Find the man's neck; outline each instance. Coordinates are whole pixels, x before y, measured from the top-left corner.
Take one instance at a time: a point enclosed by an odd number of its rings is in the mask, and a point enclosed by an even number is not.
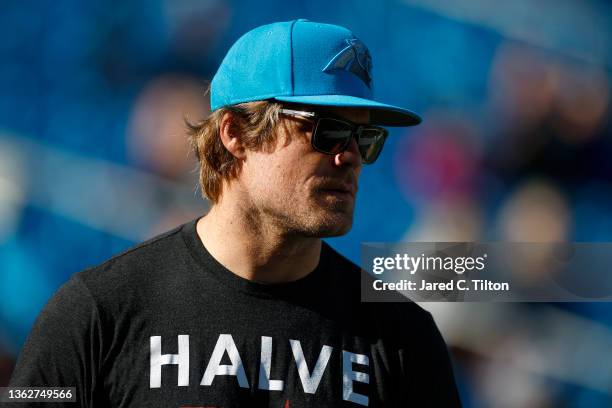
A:
[[[226,201],[214,205],[206,216],[200,219],[197,224],[197,233],[204,246],[214,258],[229,270],[239,276],[248,280],[261,283],[277,283],[294,281],[308,275],[318,265],[321,249],[321,239],[315,238],[288,236],[263,220],[253,216],[253,212],[237,204],[231,205]]]

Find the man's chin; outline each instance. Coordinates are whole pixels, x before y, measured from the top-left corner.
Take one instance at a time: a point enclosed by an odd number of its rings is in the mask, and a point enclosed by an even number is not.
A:
[[[302,232],[308,236],[320,238],[341,236],[346,234],[351,230],[353,222],[353,215],[354,205],[352,201],[336,201],[316,200],[311,203],[307,210],[301,212],[304,216],[304,221],[300,223],[302,227]]]
[[[335,237],[347,234],[352,229],[352,213],[350,214],[334,214],[331,216],[327,216],[322,219],[317,220],[316,225],[312,225],[312,235],[320,238]]]
[[[342,236],[348,233],[351,229],[352,225],[345,228],[332,230],[328,230],[321,232],[323,233],[318,236],[321,238],[328,238]]]

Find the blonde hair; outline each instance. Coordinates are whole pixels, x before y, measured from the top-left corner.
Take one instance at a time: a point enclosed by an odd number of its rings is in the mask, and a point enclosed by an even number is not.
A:
[[[231,113],[234,119],[231,125],[246,149],[261,150],[274,145],[276,141],[276,128],[279,122],[281,105],[275,102],[257,101],[220,108],[215,111],[207,118],[195,123],[187,122],[189,141],[199,163],[199,183],[202,196],[209,199],[213,204],[217,203],[222,195],[223,183],[235,178],[239,173],[239,162],[224,146],[220,137],[220,125],[225,113]]]

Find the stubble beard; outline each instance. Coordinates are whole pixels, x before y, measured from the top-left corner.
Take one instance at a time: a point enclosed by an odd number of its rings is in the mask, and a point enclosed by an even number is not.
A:
[[[276,205],[276,210],[265,211],[274,218],[274,224],[288,236],[299,236],[311,238],[321,238],[341,236],[349,232],[352,226],[354,209],[354,202],[342,201],[327,197],[306,197],[302,202],[296,202],[288,199],[284,200],[280,206]]]

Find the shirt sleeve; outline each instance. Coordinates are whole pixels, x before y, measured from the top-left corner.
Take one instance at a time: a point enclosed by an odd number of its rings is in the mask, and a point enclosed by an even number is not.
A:
[[[403,399],[407,406],[430,407],[446,407],[450,408],[461,407],[461,404],[448,351],[443,338],[437,327],[431,314],[427,311],[418,331],[411,336],[416,340],[412,348],[403,350],[401,358],[404,374],[410,386],[406,387]]]
[[[101,360],[101,325],[95,302],[85,284],[75,275],[55,293],[37,318],[19,357],[9,384],[10,387],[76,387],[76,402],[79,407],[93,407],[94,396]],[[75,403],[26,403],[20,402],[10,405],[21,408],[42,406],[47,407],[74,407]]]

